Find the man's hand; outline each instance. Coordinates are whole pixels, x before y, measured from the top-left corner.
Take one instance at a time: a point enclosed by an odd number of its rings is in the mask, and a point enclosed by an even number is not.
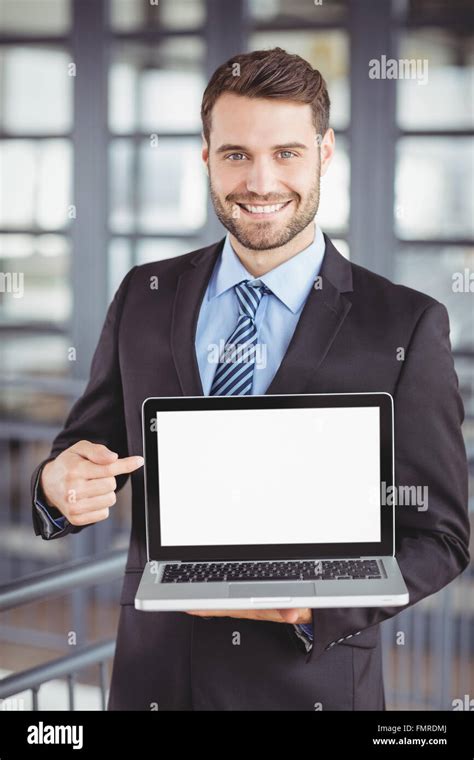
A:
[[[144,464],[143,456],[135,456],[119,459],[117,453],[111,451],[104,445],[82,440],[60,453],[56,458],[45,465],[41,473],[40,484],[49,505],[58,508],[71,524],[83,526],[105,520],[109,515],[109,508],[117,502],[115,490],[117,486],[115,476],[132,472]]]
[[[312,624],[312,612],[311,608],[288,608],[286,609],[273,609],[231,610],[213,610],[185,611],[189,614],[204,617],[216,617],[227,616],[237,618],[293,624]]]

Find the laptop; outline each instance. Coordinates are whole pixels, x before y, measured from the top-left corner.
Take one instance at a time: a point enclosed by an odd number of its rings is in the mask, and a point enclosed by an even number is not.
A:
[[[316,608],[407,605],[410,597],[395,556],[394,504],[386,505],[382,495],[394,491],[393,398],[387,393],[344,393],[231,396],[162,397],[145,399],[142,410],[145,475],[147,561],[134,601],[136,609],[147,611],[312,607]]]

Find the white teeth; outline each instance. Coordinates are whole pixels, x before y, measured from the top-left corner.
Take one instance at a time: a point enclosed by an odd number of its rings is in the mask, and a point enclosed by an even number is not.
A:
[[[242,204],[245,209],[251,213],[273,213],[281,209],[285,204],[285,203],[275,205],[259,206],[253,206]]]

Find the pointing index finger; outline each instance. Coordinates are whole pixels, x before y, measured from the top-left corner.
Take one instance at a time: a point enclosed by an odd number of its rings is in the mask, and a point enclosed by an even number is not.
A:
[[[115,461],[108,464],[101,465],[84,461],[80,467],[83,477],[87,479],[93,479],[111,477],[132,472],[145,464],[142,456],[129,456]]]
[[[130,456],[118,460],[106,466],[112,476],[133,472],[144,464],[144,458],[141,456]]]

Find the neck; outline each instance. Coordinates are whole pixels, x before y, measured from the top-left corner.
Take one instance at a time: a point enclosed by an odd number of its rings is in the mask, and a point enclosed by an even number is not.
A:
[[[315,222],[312,221],[306,228],[284,245],[278,248],[262,250],[256,250],[245,247],[230,233],[229,238],[233,249],[244,267],[256,278],[261,276],[295,256],[310,245],[314,241],[316,229]]]

